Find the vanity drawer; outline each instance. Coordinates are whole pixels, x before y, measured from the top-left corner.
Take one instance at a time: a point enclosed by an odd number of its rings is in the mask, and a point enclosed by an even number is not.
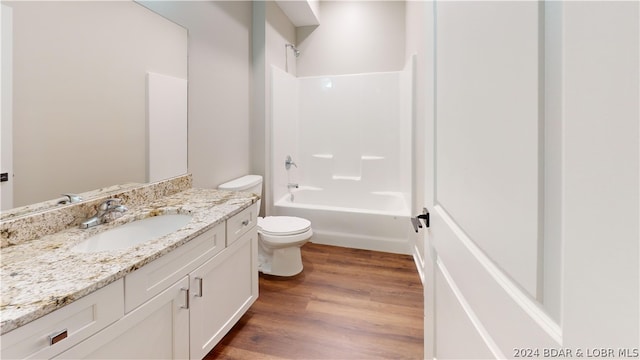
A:
[[[32,358],[51,358],[104,328],[124,315],[124,293],[123,280],[121,279],[45,316],[1,336],[1,349],[0,354],[3,359]],[[59,341],[51,341],[49,337],[55,338]]]
[[[254,204],[227,220],[226,246],[230,246],[234,242],[257,224],[257,217],[259,209],[257,209],[257,204]]]
[[[166,289],[210,258],[225,248],[225,224],[221,223],[168,254],[155,260],[126,276],[124,281],[125,295],[125,313],[129,312]]]

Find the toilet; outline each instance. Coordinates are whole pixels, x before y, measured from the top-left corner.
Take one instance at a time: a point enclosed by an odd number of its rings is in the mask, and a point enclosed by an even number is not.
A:
[[[258,265],[259,271],[265,274],[280,276],[292,276],[300,273],[303,269],[300,247],[309,241],[313,233],[310,221],[299,217],[283,216],[269,216],[257,219],[258,235]],[[263,178],[259,175],[247,175],[240,178],[221,184],[218,189],[223,190],[245,192],[251,192],[261,196]],[[258,210],[260,207],[260,200],[258,200]]]

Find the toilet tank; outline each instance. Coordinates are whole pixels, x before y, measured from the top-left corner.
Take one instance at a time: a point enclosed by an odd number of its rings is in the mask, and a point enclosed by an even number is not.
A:
[[[243,192],[249,192],[257,194],[258,196],[262,196],[262,176],[258,175],[247,175],[230,181],[219,185],[218,189],[223,190]]]

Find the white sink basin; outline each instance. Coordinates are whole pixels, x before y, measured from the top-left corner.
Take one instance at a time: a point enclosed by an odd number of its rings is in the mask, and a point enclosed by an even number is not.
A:
[[[175,231],[183,227],[191,221],[192,215],[174,214],[168,214],[143,219],[124,224],[115,228],[111,229],[95,235],[85,240],[72,248],[73,251],[87,253],[114,250],[126,248],[157,238]]]

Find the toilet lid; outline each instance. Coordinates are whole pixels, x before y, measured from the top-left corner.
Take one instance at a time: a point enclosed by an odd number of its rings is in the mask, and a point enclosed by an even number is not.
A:
[[[302,233],[308,231],[311,226],[311,221],[302,218],[286,216],[269,216],[264,218],[258,218],[258,226],[262,233],[270,235],[293,235]]]

